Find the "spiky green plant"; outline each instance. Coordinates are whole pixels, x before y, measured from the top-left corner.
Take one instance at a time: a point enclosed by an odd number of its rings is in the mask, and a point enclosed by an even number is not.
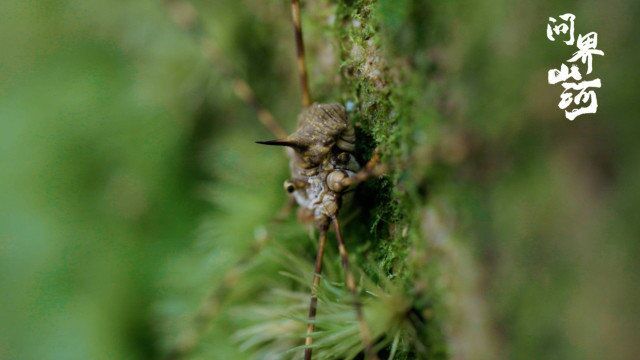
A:
[[[235,308],[234,313],[250,325],[236,332],[234,338],[239,341],[241,348],[255,351],[255,355],[260,358],[296,359],[301,357],[303,346],[299,343],[305,336],[309,295],[312,273],[312,264],[305,259],[282,250],[277,250],[273,255],[275,261],[279,262],[282,266],[295,272],[281,271],[280,276],[293,280],[292,286],[272,288],[263,295],[258,304],[251,304]],[[422,315],[415,311],[414,297],[408,296],[397,284],[378,273],[379,284],[364,275],[359,278],[363,305],[365,310],[365,316],[371,327],[372,334],[376,341],[375,351],[386,353],[388,359],[393,359],[400,353],[407,353],[412,349],[426,356],[428,344],[419,335],[424,326]],[[354,300],[341,281],[341,270],[336,261],[327,260],[325,266],[326,271],[319,292],[319,306],[313,346],[317,359],[343,358],[352,360],[363,351],[357,323],[352,304]]]

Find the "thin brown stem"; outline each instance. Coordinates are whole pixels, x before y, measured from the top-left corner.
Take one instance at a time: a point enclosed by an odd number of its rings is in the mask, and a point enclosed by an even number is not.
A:
[[[353,297],[355,311],[360,333],[361,339],[365,349],[365,359],[377,360],[378,358],[373,349],[370,329],[369,328],[365,320],[361,302],[359,298],[354,276],[350,268],[349,257],[342,235],[339,223],[337,218],[333,218],[334,227],[336,234],[342,266],[345,274],[345,282],[348,289],[351,293]]]
[[[316,258],[313,278],[311,290],[311,295],[308,316],[307,335],[305,341],[305,349],[304,354],[305,360],[311,360],[312,356],[312,350],[311,346],[313,342],[313,339],[311,335],[315,329],[315,321],[317,309],[318,295],[317,297],[319,283],[321,278],[322,264],[327,235],[327,228],[320,229],[320,234],[318,248]]]
[[[268,130],[278,139],[283,139],[288,136],[287,132],[279,124],[271,113],[258,102],[253,91],[246,81],[236,78],[234,81],[234,92],[238,97],[255,111],[258,119],[265,127]]]
[[[284,129],[275,119],[271,112],[263,106],[257,99],[254,92],[248,83],[244,80],[238,77],[233,70],[233,66],[222,56],[222,52],[211,38],[205,34],[205,27],[196,9],[190,2],[182,0],[166,0],[165,5],[174,23],[194,36],[199,43],[202,53],[216,70],[227,78],[232,81],[234,93],[248,106],[254,110],[258,119],[262,124],[269,131],[277,138],[286,138],[288,134]]]
[[[307,107],[311,104],[311,100],[308,83],[308,79],[305,58],[305,53],[302,28],[300,6],[299,0],[291,0],[291,6],[293,22],[297,56],[297,64],[302,94],[302,103],[303,107]]]

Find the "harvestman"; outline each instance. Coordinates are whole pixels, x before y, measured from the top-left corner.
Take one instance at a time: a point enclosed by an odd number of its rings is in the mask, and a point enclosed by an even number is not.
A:
[[[292,195],[299,207],[300,218],[312,220],[320,233],[315,265],[308,316],[307,335],[305,342],[305,359],[311,359],[314,324],[317,307],[317,290],[322,269],[322,262],[328,229],[333,223],[347,287],[354,297],[354,305],[361,337],[367,358],[376,358],[372,345],[371,335],[362,310],[362,306],[359,300],[354,277],[350,269],[348,254],[343,240],[338,218],[342,195],[345,190],[378,172],[376,168],[378,157],[374,156],[364,169],[361,169],[353,154],[356,140],[354,127],[348,120],[345,108],[340,104],[326,104],[312,103],[308,85],[299,1],[292,0],[291,5],[297,54],[297,64],[302,93],[302,103],[303,109],[299,117],[296,131],[281,139],[257,142],[260,144],[284,146],[288,147],[287,153],[290,159],[291,179],[284,182],[285,190]]]
[[[278,139],[256,142],[260,144],[286,147],[290,161],[291,179],[284,181],[284,187],[298,206],[299,218],[312,223],[319,229],[319,240],[312,283],[304,355],[305,360],[312,359],[312,345],[318,299],[317,292],[321,277],[323,255],[329,229],[333,224],[335,232],[346,285],[354,299],[354,308],[366,359],[377,359],[372,342],[371,333],[365,320],[353,273],[350,269],[349,257],[344,242],[338,218],[343,193],[368,178],[382,174],[385,168],[380,164],[377,152],[362,169],[354,156],[356,138],[354,128],[348,119],[345,108],[340,104],[328,104],[312,103],[309,90],[302,31],[299,0],[291,0],[291,6],[297,55],[297,67],[302,93],[302,110],[298,118],[297,130],[291,134],[287,134],[275,120],[269,111],[261,107],[247,83],[242,80],[235,79],[234,91],[244,101],[256,110],[259,121]],[[169,358],[179,358],[194,347],[196,339],[192,339],[169,354]],[[206,42],[202,45],[211,53],[211,44]],[[210,314],[198,314],[205,320]]]

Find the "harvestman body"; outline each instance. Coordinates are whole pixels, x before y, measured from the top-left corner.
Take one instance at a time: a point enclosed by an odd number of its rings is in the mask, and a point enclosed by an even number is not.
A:
[[[335,217],[340,207],[341,195],[360,168],[352,153],[355,148],[355,134],[354,129],[347,118],[345,108],[339,104],[315,104],[303,110],[299,117],[298,130],[285,139],[257,142],[261,144],[289,146],[290,168],[292,178],[284,183],[285,190],[292,195],[298,205],[301,219],[312,219],[319,228],[326,228]]]

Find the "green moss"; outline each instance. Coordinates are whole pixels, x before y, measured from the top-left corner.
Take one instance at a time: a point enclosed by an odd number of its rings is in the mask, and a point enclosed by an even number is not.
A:
[[[423,15],[414,13],[423,9],[414,2],[395,3],[391,15],[384,11],[390,4],[364,0],[338,2],[337,11],[337,35],[339,39],[343,101],[354,104],[352,118],[357,126],[360,142],[358,151],[368,157],[375,147],[380,151],[384,162],[390,165],[390,171],[381,179],[370,182],[362,187],[356,197],[357,206],[366,208],[359,220],[363,226],[349,235],[353,242],[367,240],[359,249],[360,263],[370,276],[382,271],[386,277],[402,285],[405,291],[404,296],[413,303],[412,311],[431,314],[415,328],[420,333],[421,343],[425,348],[406,346],[396,355],[414,358],[424,354],[430,358],[445,358],[447,353],[442,324],[444,317],[442,295],[437,287],[431,287],[423,292],[415,290],[417,282],[437,283],[439,275],[437,257],[431,255],[433,249],[423,244],[425,235],[421,231],[421,210],[427,200],[420,192],[425,179],[413,173],[429,167],[422,159],[416,159],[414,155],[420,148],[432,145],[424,141],[427,130],[435,120],[433,102],[424,102],[416,107],[421,95],[433,91],[425,80],[429,66],[408,66],[401,63],[405,56],[416,56],[416,49],[425,46],[425,36],[419,33],[421,26],[405,28],[389,26],[389,23],[411,23],[413,19],[421,19]],[[414,46],[403,49],[394,48],[393,39],[402,36],[414,39]],[[430,258],[428,263],[406,261],[413,256]],[[391,27],[391,31],[380,31],[384,26]]]

